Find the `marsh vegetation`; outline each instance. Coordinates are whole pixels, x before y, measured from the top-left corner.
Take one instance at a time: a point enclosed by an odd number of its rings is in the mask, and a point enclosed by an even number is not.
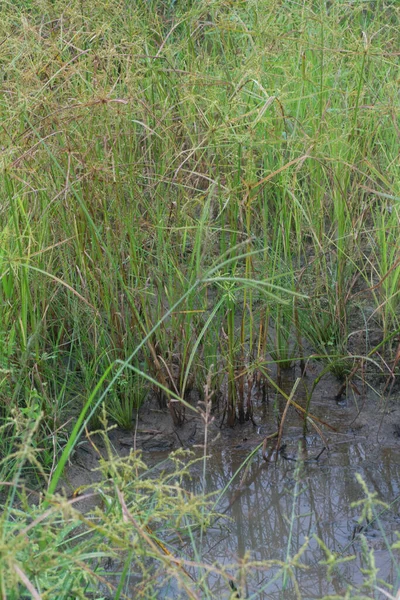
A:
[[[198,490],[189,494],[184,482],[189,466],[179,459],[169,472],[148,477],[140,456],[117,457],[104,434],[100,481],[90,490],[104,502],[91,517],[75,508],[75,499],[56,496],[66,466],[84,437],[96,444],[89,431],[116,426],[132,430],[151,398],[179,430],[191,414],[202,412],[206,432],[213,417],[225,428],[249,426],[256,410],[272,394],[283,399],[275,440],[281,443],[287,414],[298,413],[303,433],[322,433],[330,421],[329,409],[323,421],[313,414],[314,392],[328,378],[336,377],[335,399],[346,397],[359,408],[368,389],[381,407],[395,397],[400,362],[399,11],[398,1],[182,0],[74,0],[4,1],[0,8],[0,418],[0,474],[3,512],[0,543],[0,596],[6,598],[105,598],[104,561],[112,556],[121,563],[120,577],[108,597],[159,597],[167,581],[174,580],[184,598],[211,598],[209,573],[218,571],[229,597],[232,570],[218,564],[206,565],[200,551],[186,565],[174,556],[184,536],[198,549],[219,507]],[[282,580],[283,599],[291,580],[293,594],[303,595],[296,583],[296,569],[301,569],[301,548],[291,546],[284,559],[269,565]],[[366,546],[365,588],[351,584],[341,597],[378,597],[380,584]],[[364,519],[376,520],[377,502],[396,500],[377,498],[365,488]],[[342,560],[321,541],[329,576]],[[291,390],[281,384],[288,369],[296,369]],[[261,569],[250,556],[237,569]]]

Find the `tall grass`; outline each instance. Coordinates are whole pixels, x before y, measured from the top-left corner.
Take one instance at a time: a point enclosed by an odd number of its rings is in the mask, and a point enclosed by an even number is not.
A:
[[[398,7],[383,1],[377,11],[372,3],[292,4],[272,1],[264,5],[215,3],[79,3],[2,6],[0,62],[3,75],[1,216],[2,406],[6,414],[11,405],[39,407],[60,425],[74,406],[89,395],[108,366],[125,358],[201,275],[221,257],[255,251],[246,258],[231,261],[221,276],[231,278],[198,289],[148,337],[135,366],[165,388],[185,397],[193,387],[202,390],[210,364],[215,363],[216,386],[227,373],[228,423],[244,419],[243,373],[254,371],[254,363],[272,358],[284,367],[297,355],[298,340],[309,339],[312,352],[324,356],[339,376],[352,370],[347,358],[349,334],[358,324],[352,321],[354,285],[363,280],[364,297],[384,338],[398,328],[399,269],[398,260],[399,191],[396,176],[398,100],[394,84],[397,76],[396,31]],[[106,398],[111,416],[126,427],[145,393],[134,375],[122,375]],[[267,301],[243,281],[267,281],[289,291],[275,291]],[[309,297],[297,309],[289,292]],[[224,299],[211,323],[206,320],[223,293]],[[177,405],[171,412],[177,425],[185,416]],[[168,402],[168,393],[159,391],[161,404]],[[258,339],[262,321],[265,340]]]
[[[64,465],[84,425],[97,426],[100,403],[119,426],[129,428],[148,393],[157,393],[161,407],[168,407],[175,425],[183,424],[193,388],[201,393],[209,375],[208,390],[223,392],[227,425],[251,418],[253,383],[273,377],[268,368],[274,362],[281,369],[315,360],[323,362],[321,374],[330,371],[342,379],[356,375],[360,353],[392,372],[398,367],[400,265],[399,260],[400,191],[397,170],[399,128],[398,67],[399,8],[396,2],[311,2],[143,1],[73,0],[69,1],[2,3],[0,25],[0,410],[5,434],[0,437],[0,456],[12,455],[18,419],[34,419],[37,464],[54,473],[59,456]],[[366,347],[354,349],[349,343],[353,331],[366,330]]]

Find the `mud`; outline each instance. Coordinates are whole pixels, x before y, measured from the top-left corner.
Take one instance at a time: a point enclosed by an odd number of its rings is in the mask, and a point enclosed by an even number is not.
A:
[[[319,419],[317,429],[310,426],[304,433],[304,421],[294,408],[290,408],[285,420],[280,448],[276,450],[273,439],[267,447],[268,461],[263,458],[261,449],[255,454],[243,477],[243,470],[235,478],[220,503],[219,510],[231,518],[218,521],[206,534],[200,552],[203,560],[228,564],[249,554],[256,560],[265,561],[271,559],[284,560],[287,554],[295,554],[308,536],[311,541],[301,560],[309,568],[296,574],[302,598],[319,599],[325,594],[343,594],[348,582],[361,583],[364,564],[358,534],[360,509],[351,505],[364,497],[354,475],[360,472],[371,491],[377,492],[379,498],[391,507],[381,515],[380,523],[362,524],[369,546],[374,549],[380,579],[399,587],[400,577],[388,552],[388,544],[396,540],[395,531],[400,529],[400,394],[395,391],[390,398],[383,399],[373,388],[383,389],[384,383],[350,386],[339,404],[335,399],[339,385],[336,378],[327,376],[317,387],[313,396],[310,413]],[[205,486],[207,492],[222,490],[229,482],[252,450],[268,436],[276,432],[285,402],[270,390],[267,402],[262,402],[258,390],[253,390],[254,420],[231,429],[220,427],[221,415],[213,414],[208,424],[207,475]],[[130,433],[116,429],[110,432],[110,439],[116,452],[125,456],[133,449],[141,449],[145,461],[150,467],[167,460],[170,450],[181,447],[189,448],[200,457],[204,452],[204,420],[198,398],[192,398],[193,407],[200,412],[187,411],[185,426],[175,428],[168,413],[161,410],[154,400],[144,406],[134,429]],[[98,477],[94,469],[98,464],[98,456],[88,442],[82,441],[75,454],[74,462],[67,470],[63,485],[68,493]],[[297,597],[291,583],[283,592],[281,582],[270,583],[274,571],[255,570],[246,577],[246,597],[289,599]],[[344,556],[355,555],[355,560],[343,564],[340,577],[335,575],[328,583],[325,569],[318,563],[325,557],[313,535],[319,536],[331,550]],[[229,590],[216,578],[210,582],[215,598],[229,598]],[[193,491],[202,492],[201,464],[187,485]],[[285,391],[289,393],[299,373],[292,369],[281,383]],[[294,399],[302,406],[305,402],[305,390],[300,383]],[[294,500],[296,481],[300,472],[302,492]],[[188,558],[194,558],[189,544],[179,550]],[[174,597],[174,590],[163,590],[161,597]],[[287,518],[292,514],[296,516],[291,526]],[[232,580],[240,579],[239,573],[232,572]],[[306,383],[309,387],[312,380],[309,375]]]

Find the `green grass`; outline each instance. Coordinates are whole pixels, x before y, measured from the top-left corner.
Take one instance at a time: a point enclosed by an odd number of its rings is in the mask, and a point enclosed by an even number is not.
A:
[[[388,377],[396,362],[400,324],[400,273],[399,256],[400,194],[398,173],[399,101],[398,39],[399,7],[394,1],[317,2],[213,0],[185,1],[39,1],[4,2],[0,8],[0,416],[5,429],[0,444],[0,458],[12,456],[20,420],[28,417],[38,423],[32,441],[38,456],[28,469],[56,473],[53,488],[85,424],[97,428],[101,403],[114,423],[129,429],[147,395],[156,392],[161,406],[168,407],[175,424],[183,423],[192,389],[202,392],[209,376],[210,390],[227,389],[223,399],[228,426],[252,417],[246,390],[266,375],[273,361],[282,369],[312,361],[322,363],[321,374],[332,372],[341,380],[356,375],[361,353],[368,359],[364,378],[379,362]],[[351,348],[352,333],[364,329],[366,342],[364,348]],[[371,329],[384,341],[368,343]]]
[[[229,423],[234,423],[238,396],[236,373],[270,357],[285,367],[298,355],[298,340],[309,339],[313,353],[347,357],[355,283],[363,280],[364,296],[374,310],[372,326],[381,327],[383,338],[398,330],[399,267],[398,258],[399,191],[396,176],[398,99],[395,93],[398,69],[395,39],[399,9],[392,3],[357,3],[283,4],[272,1],[263,6],[253,3],[83,3],[3,6],[0,60],[2,78],[2,164],[0,238],[3,383],[1,393],[4,412],[10,404],[27,405],[33,401],[52,419],[56,405],[58,425],[80,396],[83,403],[109,365],[126,358],[170,308],[221,256],[232,259],[222,274],[232,287],[206,331],[204,325],[225,291],[211,282],[192,293],[148,338],[136,365],[162,386],[185,396],[192,387],[203,388],[212,356],[215,374],[228,373]],[[126,427],[140,403],[136,379],[126,375],[106,398],[112,417]],[[250,281],[267,281],[288,290],[289,294],[276,290],[267,300]],[[298,292],[311,300],[302,301],[297,321],[290,293]],[[198,351],[188,373],[188,361],[195,347]],[[168,394],[160,391],[160,402],[168,402]],[[259,339],[261,321],[266,340]],[[223,329],[229,342],[218,334]]]

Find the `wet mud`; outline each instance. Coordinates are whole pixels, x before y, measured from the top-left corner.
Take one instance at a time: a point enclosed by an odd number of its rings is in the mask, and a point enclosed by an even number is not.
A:
[[[239,468],[258,444],[276,432],[285,406],[285,401],[270,390],[267,401],[262,402],[256,389],[253,395],[254,420],[230,429],[220,426],[221,416],[213,413],[207,427],[207,457],[206,482],[202,480],[202,463],[194,467],[193,477],[185,483],[192,492],[218,492],[231,482],[218,507],[227,518],[219,519],[204,536],[200,553],[203,560],[227,565],[248,555],[258,561],[283,560],[289,554],[293,556],[308,538],[309,544],[301,559],[308,569],[295,574],[303,598],[317,599],[326,594],[343,594],[348,582],[361,585],[365,564],[358,533],[364,533],[369,547],[373,548],[380,578],[396,586],[400,581],[400,576],[389,553],[388,545],[397,539],[395,532],[400,529],[400,395],[397,391],[384,400],[369,387],[348,390],[339,403],[335,400],[339,382],[329,375],[315,390],[310,410],[319,428],[308,425],[306,432],[301,414],[292,407],[288,410],[279,447],[274,437],[266,444],[264,457],[262,447],[255,453],[245,470]],[[168,414],[153,401],[144,406],[132,432],[113,429],[109,436],[116,453],[126,455],[133,450],[142,450],[144,460],[150,467],[165,462],[171,450],[181,447],[190,449],[199,457],[204,454],[205,424],[201,414],[187,411],[185,425],[175,429]],[[66,473],[63,486],[68,493],[97,478],[98,457],[89,443],[82,440]],[[246,596],[289,600],[297,596],[291,583],[283,592],[281,582],[273,582],[274,571],[258,568],[246,574]],[[357,523],[361,508],[351,505],[364,497],[355,473],[360,473],[370,490],[390,507],[382,513],[379,522]],[[323,540],[328,548],[344,557],[354,555],[354,560],[344,563],[339,574],[327,581],[326,568],[319,564],[325,557],[314,536]],[[230,598],[225,584],[216,577],[210,582],[215,598]],[[297,374],[293,371],[287,374],[281,385],[288,393],[293,387]],[[305,402],[305,391],[300,383],[294,399],[302,406]],[[179,549],[183,556],[194,560],[192,545],[188,544]],[[174,590],[161,591],[161,597],[174,597]],[[192,398],[194,407],[203,410],[198,398]],[[232,571],[232,579],[240,582],[240,574]]]

